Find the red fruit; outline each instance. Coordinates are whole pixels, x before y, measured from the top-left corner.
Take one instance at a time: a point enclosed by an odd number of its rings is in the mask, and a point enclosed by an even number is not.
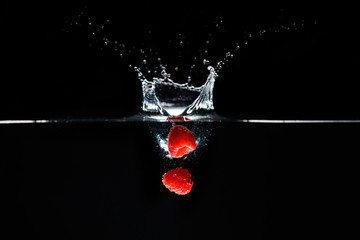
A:
[[[191,179],[191,175],[187,169],[183,169],[181,166],[177,168],[169,171],[163,175],[163,177],[162,181],[165,187],[169,189],[170,191],[174,192],[179,195],[184,195],[188,194],[191,190],[193,183]]]
[[[174,125],[170,130],[168,137],[168,149],[170,153],[170,155],[174,158],[179,158],[193,151],[196,147],[195,139],[191,131],[186,128],[186,127],[179,125]]]

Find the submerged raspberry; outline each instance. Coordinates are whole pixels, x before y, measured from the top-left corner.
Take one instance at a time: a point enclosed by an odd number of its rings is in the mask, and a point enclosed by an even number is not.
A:
[[[191,152],[196,148],[196,144],[194,136],[191,131],[186,128],[186,127],[179,125],[174,125],[170,130],[168,137],[168,149],[170,153],[170,155],[174,158],[179,158]]]
[[[183,169],[182,167],[178,167],[178,168],[170,170],[166,173],[163,176],[162,183],[163,181],[164,186],[170,190],[170,191],[175,193],[179,195],[184,195],[188,194],[191,190],[193,183],[191,179],[191,175],[187,169]]]

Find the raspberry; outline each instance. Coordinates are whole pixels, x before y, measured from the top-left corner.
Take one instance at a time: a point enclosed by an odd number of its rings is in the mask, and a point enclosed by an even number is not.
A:
[[[170,130],[168,137],[168,149],[170,153],[170,155],[174,158],[179,158],[193,151],[196,147],[195,139],[191,131],[186,128],[186,127],[179,125],[174,125]]]
[[[191,179],[191,175],[187,169],[183,169],[182,167],[178,167],[178,168],[170,170],[163,175],[162,181],[165,187],[169,189],[170,191],[175,193],[179,195],[184,195],[188,194],[191,190],[193,183]]]

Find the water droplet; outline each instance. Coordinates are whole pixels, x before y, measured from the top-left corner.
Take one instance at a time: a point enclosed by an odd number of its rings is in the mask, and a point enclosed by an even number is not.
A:
[[[167,79],[167,75],[168,76],[165,70],[163,69],[161,72],[162,77],[165,79]]]

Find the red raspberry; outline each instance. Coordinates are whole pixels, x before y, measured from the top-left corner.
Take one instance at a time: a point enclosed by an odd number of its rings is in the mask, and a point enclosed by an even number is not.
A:
[[[191,179],[191,175],[187,169],[183,169],[182,167],[178,167],[178,168],[170,170],[166,173],[163,176],[162,183],[163,181],[164,186],[170,190],[172,192],[174,192],[179,195],[184,195],[188,194],[191,190],[193,183]]]
[[[193,151],[196,147],[195,139],[194,136],[191,131],[186,128],[186,127],[179,125],[174,125],[170,130],[168,137],[168,149],[170,153],[170,155],[174,158],[179,158]]]

